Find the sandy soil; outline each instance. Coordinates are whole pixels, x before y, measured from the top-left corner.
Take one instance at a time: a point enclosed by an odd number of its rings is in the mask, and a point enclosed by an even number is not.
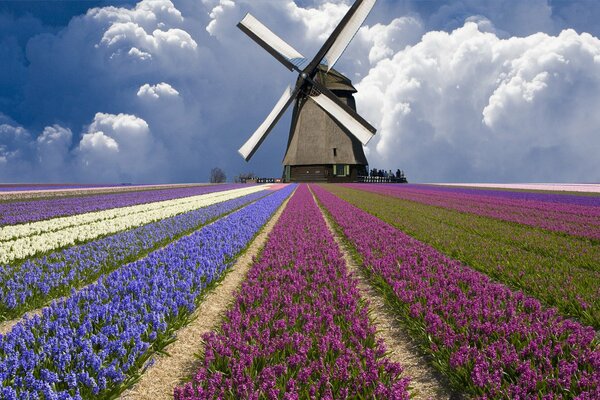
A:
[[[362,297],[367,300],[370,315],[373,319],[377,332],[377,337],[384,340],[388,352],[388,356],[392,361],[397,362],[403,367],[405,376],[410,377],[411,381],[410,385],[411,389],[412,399],[456,399],[461,398],[452,393],[444,379],[428,362],[426,358],[403,328],[392,311],[385,304],[383,297],[369,284],[362,271],[350,254],[349,250],[335,230],[331,221],[323,213],[323,216],[343,255],[348,269],[358,282],[358,287]]]
[[[194,314],[195,319],[188,325],[178,331],[176,341],[164,349],[170,356],[157,355],[153,366],[148,369],[137,384],[122,394],[120,398],[130,400],[156,400],[173,398],[173,388],[181,383],[183,378],[190,376],[197,370],[198,362],[198,354],[202,354],[203,350],[202,335],[216,329],[221,325],[223,315],[233,301],[235,292],[242,282],[253,263],[253,259],[263,247],[267,240],[268,236],[288,202],[289,198],[287,199],[255,239],[247,250],[238,260],[218,286],[208,293]]]

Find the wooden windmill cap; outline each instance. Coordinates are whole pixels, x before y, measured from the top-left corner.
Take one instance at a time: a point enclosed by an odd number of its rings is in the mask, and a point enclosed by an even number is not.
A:
[[[333,91],[344,91],[352,93],[356,93],[357,91],[355,87],[352,84],[351,80],[336,70],[332,69],[327,73],[327,66],[322,64],[319,65],[319,70],[316,76],[318,81],[322,84],[329,89]]]

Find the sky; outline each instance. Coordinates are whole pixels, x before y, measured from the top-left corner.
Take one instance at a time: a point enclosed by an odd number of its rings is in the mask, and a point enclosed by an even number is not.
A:
[[[235,26],[248,11],[310,59],[350,7],[351,0],[174,0],[0,1],[0,6],[0,182],[67,182],[110,183],[207,182],[211,168],[221,167],[231,181],[236,174],[252,172],[265,177],[280,177],[292,111],[280,121],[248,164],[236,152],[271,110],[285,88],[297,78]],[[410,182],[600,182],[600,1],[591,0],[460,0],[456,1],[380,0],[336,66],[355,86],[358,112],[379,130],[365,150],[371,168],[404,170]]]

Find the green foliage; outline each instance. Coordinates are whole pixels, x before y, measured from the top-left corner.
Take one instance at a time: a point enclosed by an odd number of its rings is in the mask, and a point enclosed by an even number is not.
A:
[[[513,288],[534,296],[549,306],[557,308],[563,315],[575,318],[596,329],[600,329],[600,245],[591,240],[543,230],[522,225],[459,212],[409,201],[332,185],[327,185],[328,190],[354,205],[376,216],[417,239],[430,245],[449,256],[466,264]]]

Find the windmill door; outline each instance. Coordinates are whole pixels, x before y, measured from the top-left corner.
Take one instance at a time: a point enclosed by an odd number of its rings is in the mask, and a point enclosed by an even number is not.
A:
[[[311,165],[305,166],[299,165],[301,166],[291,166],[291,173],[290,180],[293,182],[323,182],[327,181],[327,166],[321,165]]]

